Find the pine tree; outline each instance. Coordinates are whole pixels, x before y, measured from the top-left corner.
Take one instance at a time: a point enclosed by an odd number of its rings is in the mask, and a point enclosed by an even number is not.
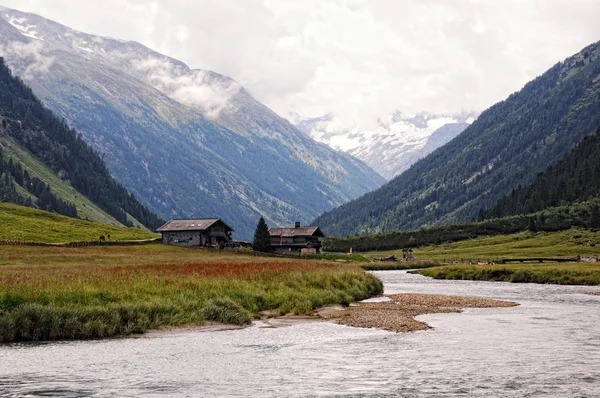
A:
[[[528,230],[532,232],[537,232],[537,227],[535,221],[533,217],[530,217],[529,219],[528,226]]]
[[[590,223],[590,227],[592,228],[596,228],[600,227],[600,210],[598,206],[599,205],[594,204],[591,209]]]
[[[270,240],[270,236],[269,232],[268,227],[263,217],[260,217],[255,231],[253,243],[252,247],[254,251],[263,252],[271,252]]]

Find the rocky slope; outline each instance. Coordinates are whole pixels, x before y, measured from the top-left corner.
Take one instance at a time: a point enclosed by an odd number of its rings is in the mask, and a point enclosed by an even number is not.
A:
[[[82,133],[85,140],[101,153],[114,176],[144,202],[165,218],[219,216],[236,228],[238,238],[250,238],[259,215],[265,215],[270,223],[287,224],[297,220],[307,222],[321,213],[380,186],[385,180],[362,162],[314,141],[252,97],[243,87],[228,77],[209,71],[191,69],[181,62],[153,51],[140,44],[82,33],[36,15],[3,8],[0,12],[0,52],[17,74],[27,82],[46,105]]]

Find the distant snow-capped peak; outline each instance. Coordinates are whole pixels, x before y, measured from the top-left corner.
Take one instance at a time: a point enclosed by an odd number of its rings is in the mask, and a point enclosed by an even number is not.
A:
[[[425,112],[414,114],[406,114],[396,111],[391,114],[377,120],[377,128],[362,129],[360,126],[348,129],[337,129],[336,116],[330,113],[319,117],[300,120],[291,118],[297,127],[315,140],[326,144],[337,150],[347,152],[363,160],[386,178],[392,178],[406,169],[414,162],[450,140],[457,135],[476,119],[477,113],[465,111],[459,113],[442,115]]]

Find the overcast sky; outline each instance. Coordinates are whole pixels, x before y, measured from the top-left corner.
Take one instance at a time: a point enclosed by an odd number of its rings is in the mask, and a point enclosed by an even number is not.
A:
[[[333,112],[348,125],[355,123],[367,125],[397,109],[409,114],[424,110],[434,112],[457,112],[460,108],[482,110],[518,90],[527,82],[561,60],[600,38],[600,0],[193,0],[77,0],[0,0],[5,6],[35,13],[85,32],[140,42],[160,52],[183,61],[193,68],[209,69],[233,77],[245,86],[255,97],[285,117],[294,111],[307,118]]]

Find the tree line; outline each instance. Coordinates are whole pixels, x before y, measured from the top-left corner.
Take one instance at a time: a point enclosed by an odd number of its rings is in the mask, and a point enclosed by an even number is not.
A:
[[[478,218],[480,220],[538,212],[550,207],[555,207],[572,203],[586,201],[600,196],[600,163],[599,159],[600,151],[600,126],[593,135],[585,137],[578,145],[561,160],[554,165],[549,166],[546,171],[539,173],[531,185],[519,186],[500,200],[488,210],[481,209]]]
[[[0,185],[0,192],[5,193],[0,195],[0,200],[53,212],[70,217],[78,217],[75,205],[55,196],[51,190],[50,186],[38,178],[30,176],[29,172],[23,169],[20,163],[14,163],[11,157],[7,162],[3,156],[2,151],[0,151]],[[13,180],[25,189],[36,198],[34,202],[31,197],[23,197],[17,193],[14,185]]]
[[[469,223],[436,227],[427,227],[409,231],[401,231],[364,235],[357,235],[344,238],[327,237],[324,241],[324,250],[334,252],[349,252],[351,248],[356,252],[395,250],[405,248],[411,248],[430,245],[436,245],[484,236],[489,236],[527,231],[537,232],[542,231],[551,232],[569,229],[574,226],[589,228],[600,228],[600,199],[596,198],[590,201],[546,209],[536,213],[524,215],[520,215]]]

